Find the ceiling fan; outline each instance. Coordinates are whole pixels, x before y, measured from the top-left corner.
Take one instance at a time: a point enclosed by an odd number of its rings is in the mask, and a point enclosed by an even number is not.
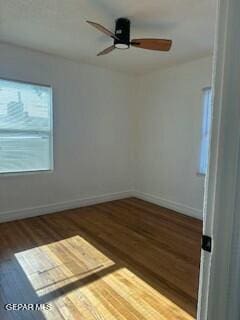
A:
[[[128,49],[132,46],[139,48],[152,50],[163,51],[169,51],[172,44],[172,40],[162,39],[154,39],[156,38],[151,39],[147,38],[133,39],[130,42],[130,20],[126,18],[119,18],[116,20],[115,33],[112,32],[100,24],[95,22],[89,21],[85,21],[89,24],[101,32],[112,38],[114,41],[113,45],[105,49],[96,55],[99,56],[105,55],[111,52],[115,49]]]

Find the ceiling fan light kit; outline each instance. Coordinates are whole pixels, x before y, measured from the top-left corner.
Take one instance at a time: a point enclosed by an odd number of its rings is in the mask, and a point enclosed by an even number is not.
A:
[[[116,20],[115,35],[118,38],[114,39],[114,44],[115,48],[122,49],[128,49],[130,46],[130,20],[129,20],[126,18],[120,18]]]
[[[115,34],[100,24],[92,21],[87,21],[87,23],[94,27],[99,31],[105,34],[113,39],[113,45],[105,49],[97,55],[100,56],[105,55],[111,52],[115,49],[128,49],[132,46],[139,48],[158,51],[169,51],[172,44],[172,40],[164,39],[156,39],[154,38],[150,39],[146,38],[130,40],[130,20],[126,18],[117,18],[115,26]]]

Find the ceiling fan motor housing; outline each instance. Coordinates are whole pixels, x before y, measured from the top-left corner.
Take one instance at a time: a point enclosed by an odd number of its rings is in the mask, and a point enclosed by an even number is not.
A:
[[[119,49],[128,49],[130,45],[130,21],[126,18],[120,18],[116,20],[116,23],[115,34],[118,39],[114,39],[114,46]]]

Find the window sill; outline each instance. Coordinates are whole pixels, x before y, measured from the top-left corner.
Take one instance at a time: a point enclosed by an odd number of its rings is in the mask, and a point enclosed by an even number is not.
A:
[[[52,169],[47,169],[49,170],[44,170],[28,171],[14,172],[4,173],[0,173],[0,178],[6,177],[10,177],[23,176],[33,175],[46,174],[52,174],[54,170]]]

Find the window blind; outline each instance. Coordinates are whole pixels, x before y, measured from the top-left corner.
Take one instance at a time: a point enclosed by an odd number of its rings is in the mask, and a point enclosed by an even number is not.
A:
[[[0,173],[11,173],[48,170],[52,169],[52,90],[50,87],[0,79]]]

